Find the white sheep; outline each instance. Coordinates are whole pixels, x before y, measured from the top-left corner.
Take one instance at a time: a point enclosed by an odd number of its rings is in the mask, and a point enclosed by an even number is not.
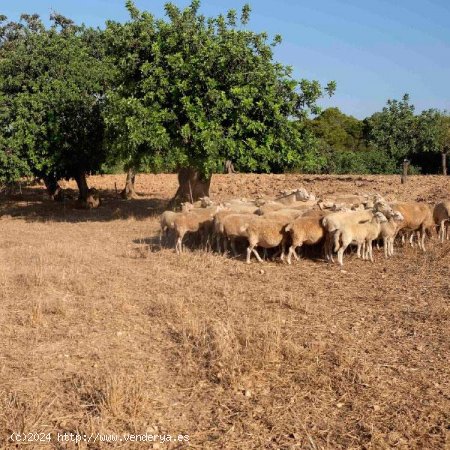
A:
[[[338,261],[341,266],[343,265],[343,255],[347,247],[351,244],[355,244],[358,248],[357,254],[360,258],[362,249],[362,255],[363,259],[369,259],[373,262],[372,242],[379,236],[381,227],[380,224],[387,221],[386,216],[379,212],[372,213],[372,217],[368,221],[355,222],[351,219],[346,223],[341,223],[341,228],[336,231],[335,246],[334,251],[338,253]]]
[[[380,224],[380,233],[379,237],[383,240],[384,253],[386,259],[387,258],[394,255],[394,240],[399,226],[399,222],[403,221],[404,219],[401,213],[397,212],[394,212],[394,215],[390,217],[387,221]]]

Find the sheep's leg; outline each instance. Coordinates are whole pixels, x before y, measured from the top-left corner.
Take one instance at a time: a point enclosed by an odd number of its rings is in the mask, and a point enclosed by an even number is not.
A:
[[[423,228],[420,233],[421,244],[421,248],[424,253],[426,251],[425,244],[426,231],[425,228]]]
[[[253,247],[252,250],[254,254],[259,262],[263,262],[263,260],[260,256],[256,249],[256,247]],[[268,249],[264,248],[265,257],[267,257],[267,250]]]
[[[182,236],[179,236],[177,239],[176,244],[176,248],[175,246],[176,252],[178,254],[182,253],[183,249],[182,248]]]
[[[284,261],[286,250],[286,244],[284,238],[281,243],[281,255],[280,257],[281,261]]]
[[[294,255],[297,259],[298,261],[298,256],[296,254],[296,247],[293,245],[291,245],[288,252],[287,261],[288,264],[291,265],[291,256]]]
[[[223,245],[223,253],[225,256],[228,252],[228,237],[224,236],[223,237],[223,241],[222,239]]]
[[[221,236],[218,232],[215,236],[216,240],[216,249],[217,253],[221,254],[221,247],[220,243],[221,239]]]
[[[237,256],[237,252],[235,244],[235,238],[233,237],[230,238],[230,243],[233,255],[235,257]]]
[[[374,262],[373,255],[373,249],[372,242],[371,240],[367,240],[365,243],[365,244],[367,247],[367,259],[369,259],[372,263]]]
[[[445,225],[446,220],[442,220],[440,224],[439,233],[439,240],[442,242],[444,242],[446,233],[446,223]]]
[[[335,231],[333,238],[334,244],[334,252],[337,252],[339,248],[340,244],[340,233],[339,231]]]
[[[337,254],[338,262],[342,267],[343,265],[343,255],[345,250],[344,247],[340,247],[338,250]]]
[[[250,256],[252,252],[254,252],[253,253],[259,262],[263,262],[263,261],[257,251],[255,247],[256,246],[249,245],[249,246],[247,249],[247,262],[249,265],[250,261]]]
[[[246,263],[249,264],[250,264],[250,262],[252,250],[250,246],[248,246],[247,249],[247,254]]]
[[[361,258],[361,251],[362,245],[363,244],[359,243],[357,245],[357,250],[356,254],[357,258]],[[364,248],[363,251],[363,259],[365,259],[364,256]]]

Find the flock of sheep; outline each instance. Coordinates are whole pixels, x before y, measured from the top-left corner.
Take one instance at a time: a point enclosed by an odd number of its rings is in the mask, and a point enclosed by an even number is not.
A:
[[[203,246],[211,248],[213,244],[219,253],[227,253],[229,243],[234,256],[238,255],[235,241],[245,239],[247,243],[247,264],[253,253],[259,262],[263,261],[256,248],[261,247],[267,255],[267,249],[278,249],[275,255],[291,264],[292,257],[298,260],[297,250],[304,245],[322,244],[325,258],[333,263],[336,252],[339,264],[343,265],[344,251],[351,245],[357,245],[357,256],[365,260],[373,261],[373,242],[383,241],[385,258],[394,255],[394,241],[397,236],[401,236],[403,244],[408,237],[412,246],[416,237],[420,249],[425,250],[425,239],[427,234],[430,238],[438,229],[439,240],[450,239],[450,201],[439,202],[432,210],[428,204],[419,202],[387,202],[381,195],[336,195],[318,199],[303,188],[291,191],[282,191],[278,198],[270,200],[233,199],[226,203],[214,204],[207,196],[196,203],[183,203],[181,212],[165,211],[160,218],[161,232],[159,241],[167,243],[171,237],[175,239],[175,247],[177,254],[183,251],[183,240],[187,234],[195,234]]]

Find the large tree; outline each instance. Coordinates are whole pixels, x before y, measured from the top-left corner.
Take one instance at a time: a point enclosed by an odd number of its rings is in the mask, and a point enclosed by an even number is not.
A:
[[[414,107],[409,101],[409,95],[405,94],[401,101],[388,99],[387,104],[382,111],[374,114],[367,121],[370,128],[370,142],[380,150],[385,152],[387,157],[395,161],[397,165],[406,157],[410,155],[417,147],[417,119],[414,113]]]
[[[110,70],[103,55],[100,31],[75,26],[72,21],[58,14],[52,14],[50,27],[46,28],[37,15],[22,15],[20,23],[9,22],[0,28],[0,89],[2,100],[0,107],[0,117],[2,132],[0,157],[11,167],[10,176],[16,177],[28,172],[43,178],[51,191],[61,178],[75,178],[79,188],[79,199],[84,202],[89,194],[85,174],[99,168],[104,159],[102,106]]]
[[[155,19],[150,13],[138,11],[132,2],[128,0],[127,7],[131,16],[130,22],[123,24],[108,22],[106,34],[112,52],[117,58],[116,65],[122,69],[117,89],[109,94],[105,119],[107,123],[112,147],[118,155],[127,162],[128,167],[138,167],[143,162],[154,170],[167,169],[181,169],[179,197],[195,197],[208,192],[210,174],[223,170],[225,161],[230,160],[238,171],[279,171],[302,164],[304,144],[302,136],[294,125],[294,119],[304,119],[309,109],[318,112],[315,101],[324,93],[317,81],[295,80],[291,77],[291,69],[273,61],[273,46],[280,42],[278,35],[270,45],[266,33],[256,33],[246,28],[251,8],[245,5],[238,20],[236,11],[230,10],[226,15],[208,19],[199,13],[199,2],[194,0],[188,8],[181,10],[171,3],[166,4],[167,21]],[[324,89],[331,95],[334,89],[334,82]]]
[[[450,148],[450,117],[447,113],[434,109],[430,109],[422,112],[418,117],[418,151],[426,152],[441,153],[442,174],[447,176],[447,154]]]

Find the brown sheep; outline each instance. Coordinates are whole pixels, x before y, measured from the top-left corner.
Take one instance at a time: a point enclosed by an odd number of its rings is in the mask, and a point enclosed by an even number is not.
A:
[[[255,247],[258,246],[265,248],[264,249],[277,247],[281,244],[281,259],[284,260],[286,238],[285,227],[286,225],[282,222],[275,220],[264,219],[260,217],[253,218],[242,226],[239,231],[242,235],[246,236],[248,240],[247,257],[246,261],[249,265],[252,251],[259,262],[263,261],[259,255]]]
[[[214,216],[223,207],[219,206],[195,209],[189,212],[184,212],[177,215],[174,221],[174,226],[177,240],[176,241],[175,249],[178,254],[182,252],[183,250],[182,242],[184,237],[187,232],[200,232],[202,236],[203,241],[206,241],[207,236],[209,235],[212,229]]]
[[[431,238],[435,223],[434,222],[432,212],[429,206],[425,203],[413,202],[397,202],[390,205],[394,211],[397,211],[402,214],[404,220],[398,223],[398,229],[397,234],[399,231],[410,232],[418,231],[419,243],[419,247],[425,252],[425,236],[427,232]]]
[[[442,243],[446,238],[450,240],[450,235],[448,229],[450,225],[450,201],[444,201],[437,204],[434,209],[433,214],[433,218],[436,225],[439,229],[439,238]]]
[[[299,260],[296,251],[297,248],[302,246],[303,244],[312,245],[316,244],[323,240],[325,233],[321,220],[323,216],[318,214],[316,217],[305,217],[303,216],[298,218],[290,224],[286,226],[285,231],[291,234],[291,241],[292,241],[287,258],[287,263],[291,265],[291,257],[294,256],[296,260]]]

